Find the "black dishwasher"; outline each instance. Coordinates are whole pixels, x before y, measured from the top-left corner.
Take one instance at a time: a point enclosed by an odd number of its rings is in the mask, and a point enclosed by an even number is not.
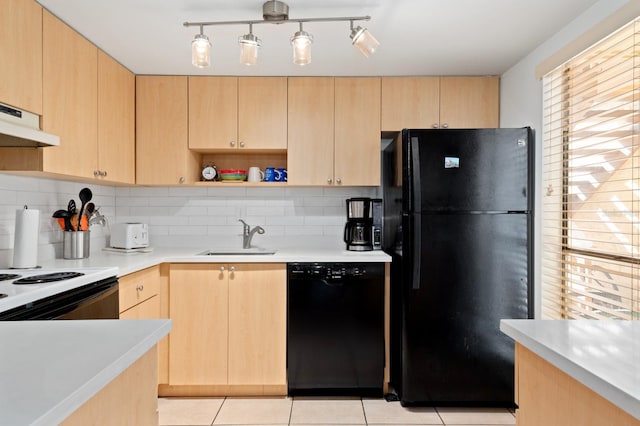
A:
[[[381,396],[383,391],[384,363],[384,295],[385,263],[289,263],[288,268],[288,322],[287,345],[287,378],[289,395],[328,395]]]

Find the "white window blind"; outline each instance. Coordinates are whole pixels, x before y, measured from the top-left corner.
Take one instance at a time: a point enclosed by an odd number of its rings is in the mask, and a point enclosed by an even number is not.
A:
[[[544,318],[563,319],[640,319],[640,87],[640,21],[636,20],[546,75],[543,82],[544,92],[543,192],[543,241],[542,312]]]

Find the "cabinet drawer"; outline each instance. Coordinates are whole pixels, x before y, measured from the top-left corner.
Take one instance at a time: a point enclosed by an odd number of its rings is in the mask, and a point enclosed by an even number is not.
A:
[[[150,268],[124,276],[119,278],[119,301],[120,305],[119,309],[121,313],[135,305],[159,294],[160,274],[158,265]]]

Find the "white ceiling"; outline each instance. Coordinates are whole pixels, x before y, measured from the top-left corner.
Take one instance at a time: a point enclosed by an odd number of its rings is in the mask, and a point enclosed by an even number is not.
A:
[[[305,24],[304,29],[314,36],[311,64],[301,67],[293,64],[289,39],[298,28],[297,24],[270,25],[264,24],[254,26],[254,33],[263,40],[257,66],[249,67],[239,64],[238,37],[248,32],[248,25],[205,27],[205,33],[212,41],[212,66],[201,71],[190,64],[190,43],[199,28],[186,28],[181,24],[186,21],[262,20],[262,0],[38,0],[42,5],[116,59],[136,74],[273,75],[500,75],[598,0],[288,0],[290,19],[315,17],[372,16],[371,21],[362,23],[382,43],[375,55],[367,59],[350,44],[348,22]]]

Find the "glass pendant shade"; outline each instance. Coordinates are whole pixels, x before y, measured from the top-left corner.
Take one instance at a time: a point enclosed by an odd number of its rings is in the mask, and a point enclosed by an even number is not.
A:
[[[371,34],[367,29],[359,26],[352,29],[350,36],[353,45],[356,46],[365,57],[370,57],[376,50],[379,45],[379,43]]]
[[[297,65],[308,65],[311,61],[311,46],[313,42],[313,37],[308,33],[302,30],[296,32],[291,39],[291,44],[293,47],[293,63]]]
[[[197,34],[192,42],[192,64],[197,67],[201,68],[210,67],[210,60],[211,44],[207,36],[203,34]]]
[[[250,66],[255,65],[257,61],[258,51],[261,44],[260,40],[256,36],[250,33],[239,38],[240,52],[240,63]]]

